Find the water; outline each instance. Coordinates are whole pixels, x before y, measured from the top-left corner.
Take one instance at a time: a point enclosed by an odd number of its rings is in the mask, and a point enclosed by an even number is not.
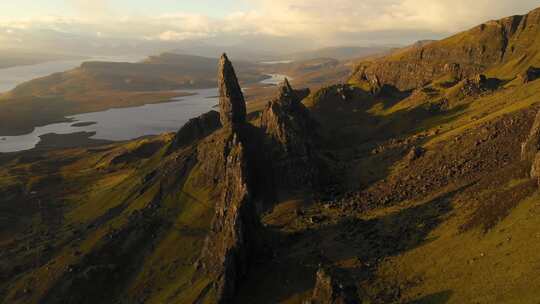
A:
[[[270,85],[277,85],[282,82],[285,78],[288,78],[289,81],[293,79],[284,75],[278,74],[270,74],[268,75],[271,77],[260,82],[263,84]]]
[[[218,102],[217,96],[219,91],[215,88],[209,89],[186,91],[195,95],[174,98],[170,102],[125,108],[111,109],[105,111],[81,114],[67,117],[72,122],[57,123],[35,128],[33,132],[25,135],[17,136],[0,136],[0,152],[14,152],[32,149],[39,143],[41,135],[50,134],[69,134],[79,132],[96,132],[91,138],[117,141],[132,139],[148,135],[155,135],[167,132],[176,131],[191,118],[196,117],[211,110]],[[276,84],[284,80],[285,75],[271,75],[272,78],[265,80],[264,84]],[[77,127],[72,125],[79,123],[89,123],[94,121],[94,124]]]

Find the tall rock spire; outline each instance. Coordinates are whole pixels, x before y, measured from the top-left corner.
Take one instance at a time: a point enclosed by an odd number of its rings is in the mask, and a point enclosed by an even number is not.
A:
[[[233,67],[226,54],[223,54],[220,59],[218,73],[218,80],[220,99],[219,97],[220,115],[220,119],[223,126],[230,124],[236,124],[245,122],[246,116],[246,107],[243,94]]]

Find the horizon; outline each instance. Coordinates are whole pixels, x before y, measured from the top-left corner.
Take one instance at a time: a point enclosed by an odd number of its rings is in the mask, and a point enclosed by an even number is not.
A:
[[[508,1],[480,1],[469,3],[463,0],[453,1],[400,0],[366,1],[360,4],[350,0],[340,0],[330,7],[323,1],[261,0],[253,1],[239,0],[217,1],[212,0],[196,1],[182,1],[158,0],[151,3],[143,1],[109,0],[92,1],[88,0],[22,0],[15,3],[7,3],[0,15],[0,40],[4,49],[22,49],[49,48],[56,45],[67,53],[86,55],[85,49],[94,54],[97,48],[103,53],[126,54],[135,53],[149,55],[156,52],[184,48],[189,49],[195,45],[228,47],[244,49],[257,45],[257,50],[275,54],[281,52],[285,48],[291,52],[330,47],[353,46],[407,45],[419,40],[441,39],[481,23],[511,15],[524,14],[538,6],[538,2],[530,0]]]

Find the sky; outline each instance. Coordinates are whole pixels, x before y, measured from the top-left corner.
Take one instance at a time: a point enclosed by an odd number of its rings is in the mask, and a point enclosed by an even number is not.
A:
[[[170,46],[190,42],[204,41],[215,44],[243,44],[247,47],[252,46],[280,48],[308,48],[347,45],[408,44],[416,40],[441,38],[489,20],[516,14],[524,14],[540,5],[538,0],[313,0],[93,0],[22,0],[10,1],[4,0],[0,12],[0,46],[25,48],[42,47],[55,43],[60,47],[72,47],[83,44],[96,46],[129,44]]]

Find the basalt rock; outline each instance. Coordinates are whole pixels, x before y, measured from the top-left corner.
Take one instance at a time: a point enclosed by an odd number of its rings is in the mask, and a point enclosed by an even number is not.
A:
[[[209,182],[215,190],[214,197],[216,197],[214,218],[202,252],[200,262],[203,270],[212,281],[212,286],[215,292],[218,303],[229,303],[235,294],[240,280],[246,273],[251,257],[254,253],[257,241],[256,235],[259,229],[259,222],[251,195],[249,166],[246,156],[246,151],[238,133],[230,128],[226,128],[217,132],[207,139],[198,149],[198,154],[201,172],[201,182]]]
[[[324,267],[320,267],[316,274],[316,284],[312,295],[311,304],[356,304],[360,303],[356,289],[352,284],[338,274],[337,270]]]
[[[486,76],[482,74],[478,74],[473,77],[468,78],[462,81],[461,93],[466,96],[470,96],[477,95],[489,89],[488,84],[488,80]]]
[[[313,134],[315,127],[315,123],[311,118],[308,111],[301,102],[309,91],[297,91],[292,88],[286,79],[280,89],[279,95],[273,100],[268,103],[261,116],[261,127],[264,131],[267,137],[267,142],[266,146],[270,154],[274,168],[273,169],[278,184],[289,187],[304,186],[312,186],[316,181],[316,170],[314,165],[313,144]]]
[[[218,83],[220,98],[219,96],[220,118],[222,125],[235,124],[240,124],[246,122],[246,107],[244,97],[233,66],[225,54],[223,54],[219,61],[218,78]]]
[[[191,144],[198,140],[202,139],[215,131],[221,127],[220,116],[218,112],[214,111],[210,111],[195,118],[191,119],[179,130],[175,136],[173,146],[176,147],[183,147]]]
[[[521,149],[521,159],[524,160],[530,161],[534,159],[536,155],[540,150],[540,112],[538,112],[535,119],[529,134],[526,139],[522,144]]]
[[[215,198],[214,215],[209,233],[205,241],[199,262],[202,269],[212,282],[211,286],[215,294],[216,303],[230,303],[237,290],[239,282],[246,273],[252,257],[257,252],[260,226],[253,196],[255,187],[252,176],[257,174],[254,164],[247,155],[255,152],[246,147],[252,147],[256,142],[250,127],[245,121],[245,103],[232,65],[225,55],[221,58],[220,67],[220,116],[223,128],[209,136],[197,146],[197,153],[199,174],[195,179],[195,185],[204,189],[212,189],[211,196]]]
[[[456,71],[460,78],[471,77],[501,63],[505,63],[521,58],[534,58],[534,53],[536,38],[540,29],[540,10],[537,9],[524,16],[514,16],[486,23],[446,39],[430,43],[424,46],[404,49],[384,57],[359,63],[352,76],[352,80],[359,81],[366,78],[371,79],[377,79],[380,83],[395,87],[402,91],[406,91],[421,87],[443,76]]]

